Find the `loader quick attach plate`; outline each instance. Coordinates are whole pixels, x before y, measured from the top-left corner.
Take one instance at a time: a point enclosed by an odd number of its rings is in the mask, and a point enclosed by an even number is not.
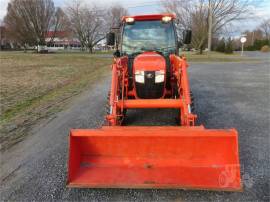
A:
[[[209,130],[202,127],[125,127],[104,127],[100,129],[88,130],[84,129],[72,130],[70,136],[70,144],[68,172],[68,187],[75,187],[102,188],[173,188],[196,189],[205,189],[235,191],[241,191],[240,169],[238,153],[238,138],[237,131],[233,129],[227,130]]]

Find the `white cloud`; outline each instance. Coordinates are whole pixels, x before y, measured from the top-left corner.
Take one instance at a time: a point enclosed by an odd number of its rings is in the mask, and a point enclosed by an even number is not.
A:
[[[262,7],[263,6],[257,6],[251,5],[249,6],[249,10],[250,10],[252,14],[251,14],[250,18],[256,20],[263,18],[270,18],[270,11],[269,13],[270,8],[270,4],[268,4]]]

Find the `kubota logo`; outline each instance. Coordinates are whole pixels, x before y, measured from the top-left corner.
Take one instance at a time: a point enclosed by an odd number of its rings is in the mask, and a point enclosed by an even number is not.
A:
[[[146,77],[149,79],[151,79],[155,76],[151,73],[147,73],[149,74],[146,74]]]

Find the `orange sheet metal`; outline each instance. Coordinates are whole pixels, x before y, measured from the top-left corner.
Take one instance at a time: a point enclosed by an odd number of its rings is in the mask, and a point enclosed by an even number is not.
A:
[[[123,103],[123,107],[126,108],[180,108],[184,105],[183,104],[182,100],[178,99],[136,99],[132,100],[124,100]],[[117,106],[120,107],[121,107],[122,101],[118,101]]]
[[[238,142],[237,131],[233,129],[229,130],[208,130],[201,127],[124,127],[109,127],[93,130],[72,130],[70,136],[70,144],[68,172],[68,187],[75,187],[102,188],[178,188],[201,189],[236,191],[241,190],[240,169],[238,153]]]

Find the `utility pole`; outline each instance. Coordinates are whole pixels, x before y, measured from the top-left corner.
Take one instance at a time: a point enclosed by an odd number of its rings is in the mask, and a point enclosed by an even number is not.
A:
[[[212,17],[213,19],[212,6],[211,0],[209,0],[209,6],[208,11],[209,9],[208,24],[209,24],[208,31],[208,52],[211,52],[212,38],[212,22],[213,24],[212,19],[213,21]]]

